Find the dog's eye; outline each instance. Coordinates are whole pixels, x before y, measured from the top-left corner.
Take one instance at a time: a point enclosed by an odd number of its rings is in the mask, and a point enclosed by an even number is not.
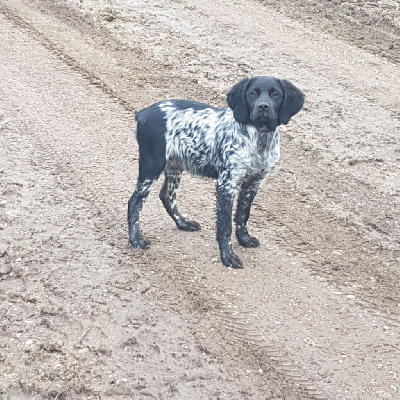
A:
[[[274,97],[280,96],[278,95],[280,94],[276,91],[272,91],[271,95]]]
[[[258,92],[256,90],[252,90],[250,93],[250,95],[255,97],[258,96]]]

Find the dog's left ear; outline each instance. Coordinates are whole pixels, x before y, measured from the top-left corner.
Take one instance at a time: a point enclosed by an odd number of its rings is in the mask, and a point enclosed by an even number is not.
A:
[[[229,106],[233,111],[233,114],[236,121],[243,124],[247,122],[249,117],[249,110],[246,101],[246,91],[251,80],[251,79],[247,78],[234,85],[228,93],[226,99]]]
[[[301,91],[288,81],[284,80],[280,80],[281,84],[284,91],[284,100],[280,108],[278,116],[279,120],[281,124],[287,125],[292,116],[300,111],[304,103],[304,95]]]

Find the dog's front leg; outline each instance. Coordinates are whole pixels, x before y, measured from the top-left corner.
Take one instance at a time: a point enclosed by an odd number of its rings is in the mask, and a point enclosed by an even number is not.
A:
[[[231,239],[232,231],[232,207],[235,190],[230,183],[219,181],[217,185],[217,240],[219,245],[221,261],[225,266],[235,268],[242,268],[241,260],[235,255],[232,249]]]
[[[236,235],[239,243],[243,246],[248,248],[253,247],[258,247],[260,243],[257,238],[250,236],[247,229],[247,224],[250,214],[250,209],[253,201],[257,193],[260,186],[261,182],[260,180],[252,180],[252,181],[243,183],[239,194],[237,204],[237,208],[234,220],[236,224]]]

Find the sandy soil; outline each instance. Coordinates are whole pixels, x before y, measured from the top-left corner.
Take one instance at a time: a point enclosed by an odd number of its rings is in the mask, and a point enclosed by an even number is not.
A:
[[[400,128],[399,3],[395,1],[298,1],[152,0],[58,0],[1,0],[0,11],[0,397],[10,399],[400,399],[400,375],[399,208]],[[203,225],[199,233],[178,232],[158,199],[159,182],[146,203],[142,215],[143,232],[153,246],[146,252],[132,250],[127,242],[126,206],[137,176],[137,146],[134,139],[134,111],[166,97],[188,98],[223,106],[226,91],[241,77],[258,74],[273,75],[291,80],[307,94],[307,104],[283,131],[282,156],[278,170],[268,179],[255,200],[249,228],[261,240],[261,248],[245,250],[233,243],[246,268],[237,272],[220,265],[215,237],[214,183],[185,175],[179,193],[180,208]]]

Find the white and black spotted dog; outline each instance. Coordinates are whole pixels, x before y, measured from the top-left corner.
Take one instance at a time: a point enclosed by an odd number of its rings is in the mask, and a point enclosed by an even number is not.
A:
[[[145,249],[150,245],[141,235],[139,227],[139,214],[153,184],[164,170],[165,180],[160,193],[160,198],[169,214],[175,222],[178,228],[187,231],[196,231],[200,229],[200,225],[183,217],[176,208],[176,191],[181,179],[182,171],[186,170],[193,174],[217,180],[217,239],[223,264],[228,267],[241,268],[242,263],[232,250],[231,238],[232,230],[232,211],[234,195],[238,194],[235,218],[236,234],[239,244],[245,247],[259,247],[259,241],[248,233],[247,226],[252,202],[263,180],[274,168],[280,156],[280,136],[278,125],[287,124],[293,115],[300,111],[304,102],[304,94],[288,81],[262,76],[243,80],[235,85],[227,95],[227,101],[230,108],[221,109],[193,101],[179,100],[169,100],[160,102],[138,112],[136,116],[137,124],[137,138],[139,146],[139,175],[136,188],[128,203],[129,240],[133,247]]]

